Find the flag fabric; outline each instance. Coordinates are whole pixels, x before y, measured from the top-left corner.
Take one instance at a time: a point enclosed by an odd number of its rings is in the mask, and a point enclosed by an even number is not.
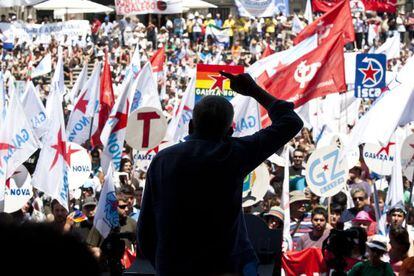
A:
[[[314,98],[321,97],[331,93],[346,91],[346,86],[344,68],[344,56],[343,49],[342,34],[339,33],[314,50],[304,55],[289,65],[283,68],[274,76],[265,81],[264,86],[268,92],[280,99],[294,102],[296,108],[301,105]]]
[[[93,224],[95,228],[99,231],[103,238],[106,238],[113,228],[119,227],[119,217],[117,209],[118,203],[116,196],[115,190],[114,177],[114,173],[115,169],[113,167],[110,163],[105,177],[105,181],[102,189],[100,195],[95,215]]]
[[[0,122],[3,122],[4,117],[5,119],[6,111],[6,90],[4,84],[4,79],[3,74],[4,73],[0,72]]]
[[[79,74],[77,79],[68,96],[71,103],[75,103],[75,101],[82,90],[87,80],[88,74],[88,65],[86,64],[85,63],[80,73]]]
[[[306,5],[305,11],[304,13],[304,17],[308,22],[308,24],[311,24],[313,21],[313,15],[311,1],[309,0],[307,0]]]
[[[328,40],[337,34],[342,32],[343,36],[343,41],[344,45],[355,40],[355,36],[351,13],[349,3],[347,0],[343,0],[343,1],[339,3],[322,16],[317,19],[306,27],[302,32],[300,32],[294,40],[294,44],[298,43],[310,36],[316,34],[318,35],[318,41],[320,45],[324,42]]]
[[[18,167],[23,163],[40,147],[40,143],[35,134],[26,116],[17,93],[11,94],[11,101],[5,117],[4,121],[0,127],[0,178],[6,179],[12,176]]]
[[[363,11],[372,11],[392,13],[396,13],[397,4],[397,0],[360,0],[358,1],[349,1],[350,6],[351,10],[360,12]],[[326,12],[330,10],[335,4],[342,0],[312,0],[312,7],[315,12]]]
[[[92,136],[92,145],[95,147],[102,144],[101,139],[100,141],[100,136],[107,120],[110,114],[112,108],[115,102],[115,98],[114,96],[111,72],[107,56],[106,57],[103,70],[100,82],[99,105],[100,105],[99,111],[99,115],[94,119],[98,121],[98,127]]]
[[[206,39],[209,35],[210,36],[217,42],[220,43],[225,44],[229,43],[230,39],[230,29],[228,28],[220,28],[213,24],[209,24],[206,28],[205,35]]]
[[[150,62],[152,67],[152,70],[157,77],[155,78],[156,80],[161,76],[163,71],[164,65],[166,59],[165,48],[163,47],[159,49],[158,49],[156,53],[150,58]]]
[[[388,143],[397,126],[403,126],[414,120],[414,109],[411,107],[414,106],[414,83],[410,80],[412,73],[406,74],[414,71],[414,58],[410,58],[401,70],[403,74],[396,77],[400,82],[396,82],[390,90],[384,93],[379,97],[375,101],[370,108],[359,120],[352,130],[349,143],[345,145],[344,151],[342,153],[341,158],[350,151],[362,143],[372,143],[384,146]]]
[[[293,251],[287,252],[282,254],[282,267],[284,271],[286,276],[307,275],[320,275],[327,272],[327,268],[324,259],[321,248],[311,247],[300,251]]]
[[[284,178],[282,186],[281,206],[284,213],[284,220],[285,222],[283,228],[283,241],[282,248],[289,250],[293,250],[293,242],[292,237],[290,233],[290,223],[291,219],[290,214],[290,209],[289,186],[289,150],[285,145],[284,150],[283,158],[284,162]]]
[[[394,148],[395,152],[394,164],[392,168],[391,179],[389,183],[385,204],[390,206],[394,206],[398,203],[404,203],[404,190],[402,170],[401,159],[401,147],[404,140],[405,136],[402,129],[398,128],[397,129],[394,135],[395,135],[395,144]]]
[[[387,60],[398,58],[400,58],[401,45],[400,40],[400,34],[398,33],[393,33],[395,34],[391,37],[387,38],[387,39],[379,48],[374,51],[377,54],[385,54],[387,58]]]
[[[59,45],[58,50],[58,60],[56,65],[54,74],[51,80],[51,86],[56,86],[54,89],[58,91],[63,94],[65,93],[64,77],[63,62],[63,56],[62,49]]]
[[[292,25],[292,33],[296,35],[297,34],[301,32],[305,27],[305,23],[301,21],[297,15],[296,14],[293,16]]]
[[[36,67],[32,72],[31,74],[31,78],[36,78],[36,77],[50,73],[52,70],[52,61],[51,54],[49,53],[44,56],[44,57],[39,63]]]
[[[138,78],[134,79],[131,85],[130,89],[132,92],[129,97],[129,101],[131,104],[129,113],[132,113],[140,107],[153,107],[161,111],[162,111],[161,103],[158,94],[157,85],[151,66],[151,65],[148,61],[143,67],[139,73]]]
[[[100,75],[101,67],[99,62],[95,67],[91,76],[77,99],[69,118],[66,129],[68,141],[77,143],[81,145],[90,138],[90,134],[95,132],[98,127],[98,116],[97,116],[99,100],[100,82]]]
[[[274,51],[270,46],[270,44],[267,44],[266,48],[265,49],[262,54],[261,59],[262,59],[271,55],[275,53],[275,49]]]
[[[260,124],[260,117],[258,104],[256,100],[251,97],[240,95],[242,94],[238,94],[230,101],[233,106],[234,110],[233,127],[233,137],[241,137],[249,135],[252,135],[261,129]]]
[[[168,125],[166,135],[168,141],[178,142],[186,136],[188,135],[188,126],[189,122],[192,118],[192,113],[194,108],[195,102],[195,92],[194,94],[196,76],[195,75],[191,76],[181,101],[179,105],[177,105],[173,112],[173,116]]]
[[[31,125],[37,137],[40,139],[46,134],[49,128],[49,120],[46,115],[46,110],[38,95],[38,93],[31,80],[26,83],[26,88],[24,93],[21,98],[22,104],[25,114]]]
[[[117,172],[120,168],[120,165],[123,149],[126,131],[127,122],[129,114],[129,106],[130,86],[132,78],[131,74],[123,81],[120,95],[117,99],[105,124],[100,137],[103,145],[103,151],[101,157],[101,165],[104,171],[107,172],[109,167],[110,162],[113,162],[114,167]]]
[[[317,48],[317,37],[318,36],[314,35],[307,39],[306,39],[297,45],[287,50],[275,53],[267,57],[261,59],[256,62],[246,69],[246,72],[252,76],[258,83],[259,85],[263,87],[264,82],[268,80],[271,76],[275,76],[279,70],[313,50]],[[261,124],[262,128],[269,126],[271,122],[268,116],[267,110],[260,106]]]
[[[63,207],[69,211],[68,205],[69,195],[68,166],[70,166],[71,158],[71,154],[77,151],[71,148],[67,143],[66,135],[65,131],[62,104],[62,93],[56,89],[57,85],[53,86],[48,97],[46,109],[48,113],[53,120],[50,120],[49,129],[48,133],[43,137],[43,145],[32,180],[32,185],[36,188],[59,202]]]

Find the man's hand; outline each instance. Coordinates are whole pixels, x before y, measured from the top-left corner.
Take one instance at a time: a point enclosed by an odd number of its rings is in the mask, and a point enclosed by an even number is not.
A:
[[[236,92],[243,95],[248,96],[252,96],[253,92],[257,89],[257,85],[256,83],[250,75],[246,73],[235,75],[223,71],[219,71],[221,75],[227,77],[230,81],[230,88]]]

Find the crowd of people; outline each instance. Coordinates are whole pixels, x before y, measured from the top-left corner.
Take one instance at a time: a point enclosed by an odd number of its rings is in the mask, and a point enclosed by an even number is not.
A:
[[[229,14],[227,18],[222,18],[220,14],[190,12],[183,16],[166,16],[164,25],[160,26],[156,20],[144,25],[136,16],[121,17],[103,16],[94,18],[90,24],[91,30],[90,35],[70,40],[66,37],[59,41],[52,37],[49,44],[19,43],[17,38],[13,49],[6,49],[0,41],[0,62],[5,84],[12,75],[16,80],[28,80],[32,70],[48,52],[52,54],[52,68],[56,67],[58,46],[63,46],[64,76],[70,87],[76,82],[74,71],[81,69],[86,64],[104,60],[106,51],[111,68],[115,95],[119,95],[119,89],[135,48],[139,46],[142,64],[148,61],[157,50],[164,47],[166,55],[164,74],[158,81],[162,105],[168,118],[172,117],[173,107],[179,103],[197,63],[237,65],[248,67],[261,58],[266,49],[277,52],[292,48],[295,35],[294,16],[277,15],[271,18],[243,18]],[[351,253],[344,268],[351,275],[381,275],[412,275],[414,267],[414,212],[411,195],[412,181],[404,178],[404,201],[394,206],[384,207],[387,189],[378,190],[379,206],[386,214],[386,222],[378,221],[374,211],[373,183],[378,179],[378,175],[372,174],[361,158],[357,166],[350,169],[347,182],[347,191],[338,193],[329,200],[316,196],[307,187],[305,176],[305,164],[317,145],[310,129],[305,128],[289,143],[291,163],[289,168],[290,204],[290,222],[286,221],[280,203],[282,194],[283,168],[267,160],[271,180],[268,192],[260,203],[245,209],[245,213],[252,213],[262,218],[270,229],[283,229],[284,223],[289,223],[293,240],[293,250],[301,250],[313,246],[323,249],[326,238],[330,237],[333,229],[347,231],[354,237],[348,240]],[[102,237],[92,224],[104,177],[100,164],[101,149],[96,148],[90,151],[93,175],[78,191],[73,193],[69,212],[56,201],[35,190],[34,197],[18,211],[9,215],[2,214],[3,223],[35,221],[51,223],[64,232],[71,232],[90,247],[96,257],[103,259]],[[400,58],[388,60],[388,70],[397,72],[414,53],[414,11],[409,13],[383,14],[372,12],[358,12],[353,15],[356,38],[354,43],[345,46],[348,51],[368,52],[371,48],[379,47],[389,36],[400,35],[402,44]],[[117,177],[117,196],[120,225],[119,233],[135,233],[140,211],[143,189],[145,182],[146,169],[135,165],[131,147],[125,145],[120,171]],[[206,27],[211,24],[228,30],[229,39],[228,43],[219,43],[210,36],[205,35]],[[49,76],[45,75],[32,80],[39,90],[41,97],[45,102],[49,91]],[[135,251],[135,239],[124,239],[126,247],[130,253]],[[377,235],[378,223],[385,223],[386,237]],[[73,104],[67,99],[65,106],[65,117],[69,116]],[[1,15],[1,22],[11,22],[17,19]],[[309,23],[300,12],[296,17],[305,25]],[[36,21],[40,24],[50,22],[48,17]],[[377,30],[371,42],[369,33],[372,29]],[[28,18],[28,23],[36,23],[35,19]],[[366,109],[360,108],[360,117]],[[391,179],[383,179],[389,183]]]

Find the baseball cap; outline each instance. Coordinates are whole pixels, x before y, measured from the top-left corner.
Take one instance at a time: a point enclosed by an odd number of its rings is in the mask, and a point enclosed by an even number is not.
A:
[[[86,197],[82,205],[82,208],[88,206],[96,206],[97,204],[97,202],[95,198],[93,197]]]

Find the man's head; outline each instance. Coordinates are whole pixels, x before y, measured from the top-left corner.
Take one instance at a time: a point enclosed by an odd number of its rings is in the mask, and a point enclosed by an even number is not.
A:
[[[311,220],[313,227],[314,232],[321,233],[325,230],[327,224],[328,214],[324,207],[317,207],[312,211],[311,216]]]
[[[234,113],[233,107],[229,101],[222,97],[218,96],[206,96],[194,106],[193,117],[190,122],[189,129],[190,134],[194,133],[199,135],[204,138],[219,140],[231,135],[233,133],[232,124]]]
[[[126,222],[127,216],[128,218],[129,208],[128,199],[125,195],[120,192],[118,194],[117,192],[118,209],[118,213],[121,224]]]
[[[294,191],[290,192],[290,205],[291,217],[293,218],[300,219],[305,213],[307,208],[306,208],[309,203],[309,200],[302,191]]]
[[[54,217],[54,222],[58,224],[64,224],[66,221],[68,215],[68,211],[55,199],[53,199],[51,203],[51,210]]]
[[[296,168],[300,168],[302,167],[305,155],[303,151],[299,149],[295,149],[293,153],[293,166]]]
[[[130,185],[124,185],[121,189],[120,193],[121,193],[123,197],[127,200],[128,208],[127,214],[128,213],[129,215],[132,211],[132,210],[134,203],[134,188]]]
[[[355,182],[357,180],[361,177],[362,171],[361,167],[357,166],[355,166],[349,170],[349,179],[351,182]]]
[[[367,195],[366,191],[362,188],[359,188],[359,187],[352,190],[351,189],[351,194],[354,204],[355,208],[358,210],[362,210],[362,209],[367,203]]]
[[[86,197],[82,205],[82,213],[87,217],[89,221],[93,222],[93,221],[95,214],[97,203],[96,199],[93,197]]]
[[[389,214],[391,222],[391,225],[395,227],[399,226],[403,226],[402,225],[405,219],[407,213],[405,207],[401,204],[397,204],[390,209]]]

